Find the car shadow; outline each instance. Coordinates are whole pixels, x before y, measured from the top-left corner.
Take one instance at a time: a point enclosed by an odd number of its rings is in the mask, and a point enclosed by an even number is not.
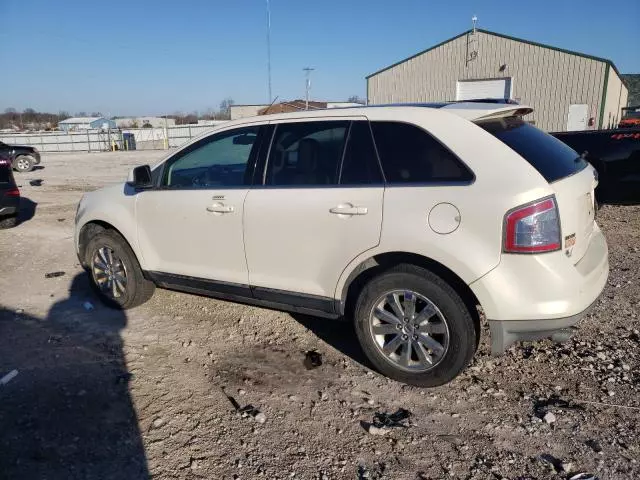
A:
[[[18,215],[18,219],[19,223],[23,223],[28,221],[32,219],[35,215],[37,204],[37,202],[35,202],[26,197],[20,196],[20,209]]]
[[[148,479],[149,475],[145,453],[136,415],[129,392],[130,375],[127,370],[120,331],[128,324],[124,312],[100,306],[91,291],[87,276],[84,272],[73,279],[68,297],[54,304],[44,319],[0,306],[0,379],[16,369],[18,373],[4,385],[0,382],[0,478],[88,479]],[[89,301],[96,306],[88,310],[84,304]]]
[[[323,341],[361,365],[370,369],[374,368],[364,354],[358,342],[352,322],[342,318],[337,320],[333,320],[296,313],[289,314],[299,323],[312,332]]]

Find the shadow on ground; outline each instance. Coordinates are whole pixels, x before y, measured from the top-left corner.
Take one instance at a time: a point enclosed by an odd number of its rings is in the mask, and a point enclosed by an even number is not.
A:
[[[23,223],[28,221],[32,219],[35,215],[36,207],[37,207],[37,203],[33,201],[26,197],[20,197],[20,210],[18,215],[18,219],[19,223]]]
[[[333,320],[305,315],[296,313],[289,314],[299,323],[312,332],[323,341],[360,364],[368,368],[372,369],[373,367],[365,356],[359,345],[352,322],[344,319],[337,320]]]
[[[19,374],[5,385],[0,385],[0,478],[95,479],[144,479],[149,477],[146,458],[136,416],[129,393],[130,376],[126,368],[120,331],[126,326],[127,318],[123,312],[105,308],[98,304],[91,291],[86,273],[74,278],[67,298],[55,304],[43,320],[0,306],[0,379],[15,368]],[[85,301],[93,302],[95,309],[88,311],[82,306]]]

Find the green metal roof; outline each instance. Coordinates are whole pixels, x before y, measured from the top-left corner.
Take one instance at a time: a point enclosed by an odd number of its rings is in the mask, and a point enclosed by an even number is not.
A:
[[[626,84],[620,73],[611,60],[581,53],[544,44],[527,40],[478,28],[475,31],[504,38],[540,47],[558,51],[564,53],[578,56],[605,63],[611,67],[618,75],[622,82]],[[459,38],[472,32],[472,30],[467,30],[458,35],[429,48],[373,73],[365,77],[367,80],[372,77],[380,73],[390,69],[398,65],[421,55]]]

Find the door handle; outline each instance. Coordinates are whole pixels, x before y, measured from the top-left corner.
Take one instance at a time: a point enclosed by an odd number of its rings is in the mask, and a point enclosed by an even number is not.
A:
[[[351,204],[345,204],[334,207],[329,210],[332,214],[353,216],[351,215],[367,215],[368,211],[367,207],[355,206]]]
[[[226,213],[230,213],[234,212],[234,207],[232,206],[225,205],[221,203],[216,203],[214,204],[206,207],[206,210],[213,213],[218,213],[222,214]]]

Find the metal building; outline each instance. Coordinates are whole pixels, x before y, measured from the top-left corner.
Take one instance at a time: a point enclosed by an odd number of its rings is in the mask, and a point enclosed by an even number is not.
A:
[[[107,130],[116,128],[116,121],[102,117],[75,117],[73,118],[69,118],[58,123],[58,129],[65,131],[71,131],[95,129],[100,129]]]
[[[480,29],[468,31],[368,76],[367,81],[367,95],[369,104],[463,100],[483,98],[507,98],[532,106],[535,111],[525,118],[544,130],[553,131],[595,129],[616,126],[621,116],[621,108],[626,106],[628,91],[615,65],[609,60],[516,38]]]

